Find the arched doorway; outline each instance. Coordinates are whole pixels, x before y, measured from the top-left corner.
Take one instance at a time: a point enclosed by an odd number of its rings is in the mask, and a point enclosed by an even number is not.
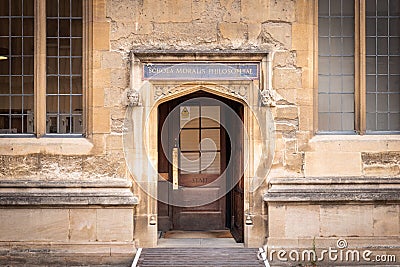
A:
[[[237,242],[243,242],[244,223],[244,185],[243,176],[244,168],[243,157],[244,149],[243,130],[244,107],[241,103],[200,90],[165,102],[158,106],[158,178],[158,231],[181,230],[192,231],[229,229]]]
[[[172,223],[168,223],[170,213],[158,205],[160,198],[169,197],[168,183],[159,183],[159,181],[168,181],[170,173],[169,169],[165,172],[159,170],[159,131],[159,107],[165,103],[200,91],[209,93],[214,97],[219,96],[223,104],[232,101],[234,107],[238,102],[242,105],[243,137],[235,140],[242,140],[243,166],[232,164],[243,168],[243,188],[239,188],[236,200],[232,190],[228,190],[226,195],[230,203],[226,201],[225,207],[243,205],[235,218],[246,217],[246,223],[244,227],[244,234],[239,234],[245,247],[259,247],[264,244],[265,236],[260,233],[266,229],[268,210],[263,208],[262,194],[266,186],[266,178],[273,161],[273,155],[275,147],[274,136],[274,122],[270,107],[274,102],[270,81],[271,59],[268,54],[263,53],[213,54],[192,53],[175,54],[135,51],[132,55],[131,81],[130,89],[138,91],[139,101],[127,109],[123,136],[125,160],[134,185],[132,189],[138,196],[140,203],[135,211],[135,227],[134,238],[141,247],[156,247],[159,243],[159,229],[163,229],[163,223],[167,221],[166,226],[171,227]],[[176,63],[173,68],[177,72],[186,66],[187,62],[202,62],[204,66],[216,67],[225,62],[239,62],[254,62],[259,64],[257,77],[248,78],[231,79],[206,77],[183,79],[179,76],[163,77],[144,79],[144,64],[169,63]],[[235,211],[225,208],[225,225],[234,233],[234,229],[227,219],[236,216],[228,213]],[[243,226],[244,218],[236,221],[239,226]],[[161,203],[169,203],[167,199]],[[237,200],[237,205],[231,203]],[[189,64],[189,68],[194,66]]]

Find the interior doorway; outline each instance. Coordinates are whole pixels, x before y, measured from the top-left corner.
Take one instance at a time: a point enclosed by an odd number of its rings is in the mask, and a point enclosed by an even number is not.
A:
[[[198,91],[160,104],[158,108],[158,170],[159,174],[158,185],[158,230],[164,232],[173,230],[184,231],[229,231],[237,242],[243,242],[244,218],[243,145],[243,118],[244,108],[241,103],[202,91]]]

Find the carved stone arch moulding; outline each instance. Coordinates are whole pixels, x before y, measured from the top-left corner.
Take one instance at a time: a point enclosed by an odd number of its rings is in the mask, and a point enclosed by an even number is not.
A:
[[[154,100],[163,102],[164,99],[168,100],[197,91],[203,91],[235,100],[249,104],[248,101],[251,85],[249,82],[231,83],[226,85],[218,83],[192,82],[186,82],[188,83],[174,84],[169,83],[167,84],[153,84],[154,96]]]

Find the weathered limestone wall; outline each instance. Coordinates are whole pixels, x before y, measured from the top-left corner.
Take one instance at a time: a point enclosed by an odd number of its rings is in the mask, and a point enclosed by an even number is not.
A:
[[[273,109],[277,134],[273,176],[387,176],[399,176],[398,163],[394,159],[400,150],[399,139],[383,137],[339,137],[331,136],[314,138],[308,143],[314,131],[314,53],[315,49],[314,40],[315,27],[313,15],[315,5],[312,1],[298,0],[273,1],[268,0],[248,1],[163,1],[93,0],[93,26],[91,74],[90,85],[88,143],[81,146],[75,146],[69,141],[56,144],[52,140],[29,141],[18,139],[1,140],[0,154],[10,156],[2,159],[4,163],[0,176],[17,178],[23,176],[56,178],[111,177],[126,177],[123,155],[122,130],[126,107],[125,91],[130,85],[130,70],[129,53],[133,50],[192,50],[222,52],[228,50],[263,50],[273,53],[271,85],[285,100]],[[367,142],[375,145],[366,147]]]
[[[313,104],[312,93],[313,40],[312,33],[314,28],[312,16],[313,8],[311,1],[280,1],[262,0],[250,1],[246,0],[218,1],[207,0],[193,1],[162,1],[94,0],[93,20],[94,41],[93,48],[93,97],[94,113],[103,119],[100,131],[93,123],[93,140],[108,153],[110,149],[120,146],[122,142],[122,124],[126,108],[126,89],[133,86],[130,79],[140,79],[140,77],[130,77],[130,51],[200,51],[204,52],[249,51],[257,50],[272,53],[270,85],[284,99],[272,111],[276,118],[277,138],[276,156],[274,160],[274,168],[277,176],[289,175],[302,175],[304,154],[300,147],[311,135],[313,128],[312,108]],[[265,186],[253,194],[253,212],[259,216],[254,217],[253,235],[246,240],[254,246],[262,245],[266,236],[267,214],[261,199]],[[139,205],[137,220],[145,230],[149,228],[147,214],[155,211],[148,200],[148,206]],[[153,236],[148,234],[142,235],[138,232],[137,236],[142,244],[154,244]],[[134,189],[141,199],[148,199],[141,191]],[[95,114],[94,122],[98,120]],[[110,117],[109,121],[103,120]]]
[[[305,176],[338,176],[361,177],[391,177],[400,177],[399,160],[398,161],[400,148],[398,135],[371,136],[340,136],[336,137],[328,136],[322,136],[314,137],[309,143],[306,149],[305,156]]]
[[[392,259],[388,264],[396,264],[394,260],[400,257],[399,239],[400,233],[400,208],[399,204],[378,203],[374,204],[370,203],[338,203],[316,204],[306,203],[297,205],[277,203],[269,203],[269,216],[275,219],[269,220],[269,236],[266,248],[269,259],[273,259],[273,263],[282,264],[282,261],[278,260],[276,252],[282,250],[288,253],[293,249],[301,253],[306,250],[315,252],[318,258],[325,259],[318,261],[318,265],[327,264],[331,266],[332,262],[361,265],[376,264],[375,255],[391,255]],[[351,258],[341,260],[339,255],[344,255],[349,251],[357,251],[360,255],[358,261]],[[330,260],[327,253],[322,257],[322,251],[330,248],[335,251]],[[364,251],[371,251],[366,260],[362,257]],[[346,246],[340,248],[337,242],[345,242]],[[289,259],[288,264],[295,262]],[[289,258],[287,253],[284,258]],[[304,261],[310,263],[312,260]],[[333,260],[337,256],[337,260]]]
[[[387,237],[397,240],[400,233],[399,222],[399,215],[400,213],[398,204],[369,204],[359,205],[355,203],[342,205],[322,204],[282,205],[278,203],[269,204],[269,215],[275,219],[270,221],[269,228],[270,240],[274,245],[283,244],[287,245],[287,242],[279,242],[279,239],[295,239],[299,237],[305,239],[311,239],[315,238],[320,239],[325,237],[334,239],[341,238],[357,239],[357,237],[370,238],[375,238],[376,241],[381,240]],[[307,247],[305,243],[303,247]]]
[[[96,155],[59,155],[39,154],[17,155],[19,156],[4,155],[0,156],[0,179],[11,179],[50,180],[84,179],[120,178],[125,176],[125,165],[124,156],[121,152],[120,154],[112,156],[108,154]]]
[[[100,264],[130,264],[136,247],[133,240],[135,224],[133,220],[138,199],[133,196],[130,189],[132,184],[125,179],[108,178],[94,179],[85,178],[75,179],[49,179],[45,175],[42,179],[25,177],[25,179],[17,178],[13,180],[2,178],[0,186],[0,252],[0,265],[51,265]],[[61,172],[55,171],[57,176]]]
[[[276,135],[276,147],[272,170],[267,180],[298,177],[305,180],[315,177],[361,177],[373,179],[380,177],[398,178],[400,174],[399,164],[400,138],[396,136],[314,136],[315,127],[316,101],[314,97],[316,88],[314,73],[316,46],[314,40],[317,33],[314,14],[316,1],[305,0],[94,0],[89,21],[92,34],[90,41],[90,52],[88,94],[88,134],[86,139],[0,139],[0,180],[66,180],[71,179],[76,180],[116,178],[131,179],[125,165],[122,140],[123,124],[126,108],[126,91],[131,85],[130,54],[132,50],[153,51],[210,51],[215,52],[257,50],[273,54],[269,84],[283,99],[272,111],[275,119]],[[343,214],[344,222],[349,222],[356,216],[360,217],[348,230],[341,232],[346,236],[399,236],[398,223],[379,219],[378,217],[398,218],[399,204],[376,206],[372,203],[361,205],[357,201],[348,206],[338,202],[332,206],[320,204],[306,205],[302,203],[262,204],[263,191],[258,191],[254,197],[260,201],[253,206],[269,216],[255,218],[254,225],[268,217],[268,227],[257,229],[261,238],[289,238],[296,244],[296,238],[318,236],[323,239],[333,234],[336,218],[328,212]],[[13,223],[22,229],[26,226],[21,222],[27,215],[31,231],[38,231],[47,226],[47,222],[35,219],[39,213],[49,217],[54,211],[65,218],[46,242],[61,235],[63,242],[72,242],[76,229],[70,215],[78,211],[69,207],[53,209],[31,208],[20,210],[2,225],[0,231],[7,232]],[[92,217],[103,209],[83,209],[84,217],[102,230],[102,222]],[[101,237],[93,230],[82,235],[88,242]],[[129,226],[123,241],[128,236],[133,239],[133,222],[127,219]],[[43,242],[40,238],[36,239],[27,232],[26,242]],[[131,190],[142,199],[147,198],[136,186]],[[150,213],[148,209],[139,205],[137,212],[141,215]],[[149,227],[147,221],[134,229]],[[8,244],[11,240],[0,235],[0,239]],[[1,218],[8,212],[7,208],[0,211]],[[293,218],[300,218],[301,224],[293,222]],[[128,217],[134,214],[129,211],[123,210]],[[16,235],[12,238],[15,242],[20,237]],[[297,227],[302,224],[308,224],[305,228]],[[346,228],[343,222],[338,229]],[[289,190],[297,185],[288,185]],[[110,223],[119,220],[116,216]]]
[[[54,208],[45,208],[31,209],[27,208],[19,209],[13,209],[0,209],[0,215],[2,219],[0,222],[0,234],[2,241],[15,242],[21,241],[32,242],[63,242],[72,244],[78,242],[92,242],[96,241],[103,242],[108,242],[112,241],[123,242],[131,241],[133,234],[133,209],[95,208],[92,209],[82,208],[58,209]],[[8,231],[11,227],[14,231]]]
[[[271,86],[283,99],[273,110],[277,132],[274,166],[275,176],[304,176],[305,160],[312,157],[305,157],[307,143],[313,132],[313,64],[314,42],[313,35],[315,28],[313,17],[314,5],[312,1],[298,0],[274,1],[270,0],[244,1],[235,0],[229,1],[137,1],[121,0],[117,1],[93,0],[92,23],[93,36],[90,43],[92,60],[89,65],[88,132],[88,143],[75,145],[70,141],[37,140],[31,141],[14,139],[1,140],[0,154],[12,156],[23,156],[24,160],[38,162],[25,165],[16,159],[13,164],[6,164],[2,173],[9,176],[18,169],[22,170],[46,160],[57,160],[57,163],[41,165],[29,174],[53,173],[52,179],[86,177],[89,172],[92,177],[103,177],[105,172],[112,177],[124,177],[126,172],[124,166],[122,136],[123,124],[126,108],[126,89],[130,87],[130,54],[132,50],[183,51],[204,51],[223,52],[228,50],[245,51],[259,50],[273,54],[272,69],[270,80]],[[66,164],[72,170],[55,175],[54,169]],[[62,158],[66,154],[71,156],[82,155],[81,159]],[[104,169],[116,170],[107,173]],[[54,158],[48,154],[62,156]]]
[[[100,111],[99,117],[109,117],[110,121],[101,123],[102,131],[94,130],[94,137],[97,133],[109,134],[105,141],[106,150],[121,142],[121,135],[122,120],[125,114],[125,90],[130,86],[129,73],[129,53],[134,50],[149,51],[202,51],[223,52],[228,50],[245,51],[259,50],[274,53],[271,85],[285,100],[274,111],[278,133],[275,166],[292,173],[302,173],[304,154],[301,148],[313,131],[313,117],[312,113],[313,101],[313,30],[313,1],[272,1],[268,0],[246,1],[210,1],[206,0],[196,1],[116,1],[96,0],[94,7],[94,41],[93,82],[95,112]]]
[[[31,266],[56,265],[64,265],[97,264],[127,266],[131,264],[135,248],[132,243],[133,235],[133,210],[129,208],[122,209],[114,208],[73,208],[69,209],[49,208],[27,208],[22,209],[8,208],[0,209],[0,235],[1,239],[0,246],[0,262],[6,265],[19,266],[26,264]]]
[[[317,31],[314,22],[314,1],[204,1],[137,1],[133,3],[126,1],[97,1],[98,8],[98,23],[109,35],[102,36],[105,43],[109,37],[109,51],[102,51],[98,58],[98,67],[109,74],[112,82],[104,87],[104,106],[110,109],[111,115],[110,131],[115,141],[118,137],[119,128],[123,114],[123,100],[115,97],[115,93],[123,96],[124,89],[129,86],[129,74],[127,70],[129,55],[131,50],[198,51],[255,50],[263,50],[273,53],[271,84],[273,89],[285,100],[277,105],[272,111],[275,117],[276,137],[276,148],[273,169],[269,179],[284,177],[357,176],[399,176],[398,165],[394,159],[400,143],[397,137],[389,140],[385,137],[328,137],[314,138],[309,142],[315,130],[314,119],[315,114],[314,87],[314,78],[315,50],[314,35]],[[272,224],[276,218],[269,213],[268,217]],[[385,161],[383,154],[391,159]],[[255,204],[257,209],[262,209],[259,205]],[[363,225],[358,226],[363,229]]]

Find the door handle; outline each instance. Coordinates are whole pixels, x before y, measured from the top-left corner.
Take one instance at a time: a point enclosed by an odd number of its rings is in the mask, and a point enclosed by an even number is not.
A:
[[[172,166],[173,190],[177,190],[179,189],[178,174],[178,148],[176,147],[174,147],[172,151]]]

